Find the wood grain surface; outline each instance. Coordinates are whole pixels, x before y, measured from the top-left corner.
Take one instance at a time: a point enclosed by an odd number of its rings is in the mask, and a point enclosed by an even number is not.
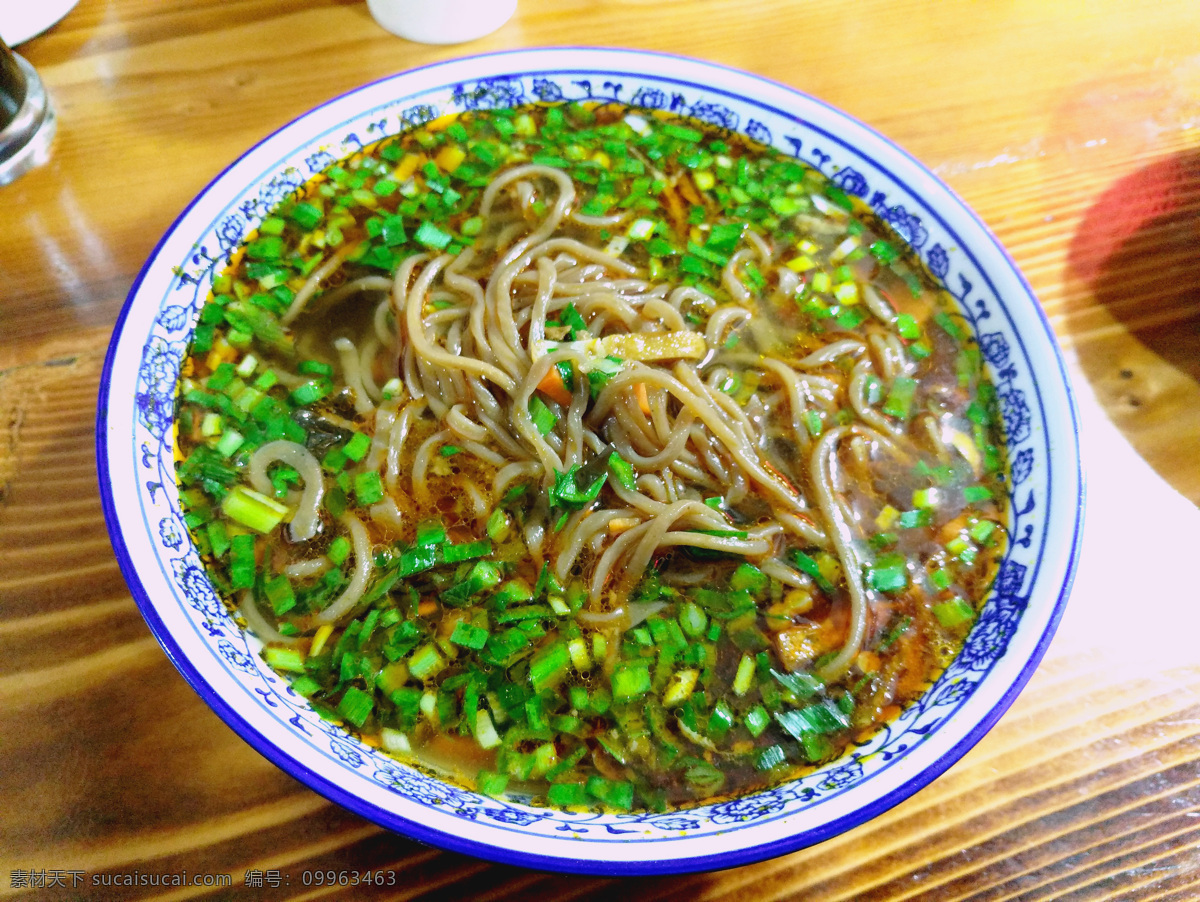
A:
[[[95,405],[104,351],[126,292],[154,244],[191,198],[244,149],[318,102],[386,74],[453,55],[522,46],[581,43],[679,52],[746,69],[809,92],[859,117],[905,147],[960,192],[1007,246],[1037,292],[1084,385],[1119,431],[1090,433],[1090,441],[1129,442],[1159,475],[1193,503],[1200,502],[1200,4],[1177,2],[934,2],[930,0],[521,0],[517,16],[492,36],[453,48],[412,45],[377,28],[363,3],[343,0],[84,0],[60,25],[18,49],[46,80],[61,118],[51,163],[0,191],[0,899],[451,899],[862,900],[1200,900],[1200,589],[1193,556],[1155,553],[1168,512],[1200,543],[1200,518],[1182,520],[1170,490],[1121,492],[1119,473],[1093,473],[1093,505],[1083,579],[1045,662],[1012,709],[979,745],[931,786],[877,819],[809,850],[733,871],[628,882],[541,874],[429,849],[375,827],[307,790],[253,752],[197,698],[149,634],[120,575],[102,520],[94,458]],[[229,887],[105,887],[114,876],[229,874]],[[314,888],[302,876],[317,869],[386,874],[384,887]],[[61,873],[65,887],[18,887],[26,871]],[[245,887],[246,871],[278,872],[280,886]]]

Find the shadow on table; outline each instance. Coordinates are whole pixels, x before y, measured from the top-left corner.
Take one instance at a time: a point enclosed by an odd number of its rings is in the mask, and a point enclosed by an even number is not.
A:
[[[1070,326],[1082,368],[1106,413],[1145,459],[1180,492],[1200,504],[1200,460],[1194,451],[1200,447],[1200,150],[1163,158],[1113,183],[1086,213],[1069,249],[1067,280],[1085,286],[1071,295],[1090,294],[1094,306],[1085,312],[1071,311]]]

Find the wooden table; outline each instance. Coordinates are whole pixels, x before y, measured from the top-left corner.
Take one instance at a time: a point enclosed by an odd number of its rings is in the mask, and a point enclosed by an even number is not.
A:
[[[457,48],[412,45],[377,28],[363,3],[344,0],[84,0],[57,28],[19,48],[47,81],[62,120],[51,164],[0,190],[0,836],[0,898],[319,898],[299,884],[304,869],[395,870],[397,887],[352,898],[608,899],[618,892],[654,899],[1200,899],[1200,579],[1194,574],[1200,517],[1137,458],[1195,503],[1200,492],[1200,8],[1193,0],[974,3],[760,0],[522,0],[516,17],[495,35]],[[1080,582],[1048,658],[1014,707],[976,748],[930,787],[873,822],[807,851],[734,871],[624,883],[538,874],[435,851],[382,831],[305,789],[249,749],[187,687],[148,632],[120,576],[101,518],[92,427],[100,366],[114,320],[138,268],[178,212],[221,168],[261,137],[321,101],[381,75],[458,54],[509,47],[581,42],[682,52],[749,70],[810,92],[861,118],[910,150],[961,193],[1016,256],[1076,364],[1088,408],[1092,503]],[[232,875],[232,889],[95,888],[92,876],[181,872]],[[14,889],[13,871],[78,871],[83,887]],[[248,869],[290,876],[290,887],[244,888]],[[1128,474],[1138,476],[1132,494],[1119,489]]]

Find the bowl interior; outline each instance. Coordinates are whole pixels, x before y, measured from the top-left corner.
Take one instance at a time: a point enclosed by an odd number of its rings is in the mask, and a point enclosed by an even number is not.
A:
[[[878,814],[926,784],[967,751],[999,717],[1032,673],[1062,613],[1078,548],[1082,492],[1075,413],[1059,353],[1041,310],[1015,266],[977,218],[923,166],[865,126],[814,99],[751,75],[691,60],[639,52],[569,48],[495,54],[443,63],[384,79],[324,104],[265,139],[224,171],[182,214],[143,268],[121,314],[107,359],[97,428],[105,515],[124,573],[151,628],[180,671],[222,718],[257,750],[315,790],[382,825],[437,845],[492,859],[548,869],[602,873],[664,873],[743,864],[820,841]],[[449,112],[561,99],[613,99],[650,109],[669,109],[745,134],[818,168],[849,194],[863,198],[927,264],[959,302],[998,390],[1010,453],[1010,548],[986,605],[956,661],[923,697],[865,745],[810,775],[743,798],[665,814],[568,813],[487,797],[440,782],[359,742],[322,719],[260,660],[258,640],[239,627],[211,586],[183,523],[174,478],[172,418],[179,368],[213,274],[269,210],[328,164],[378,139]]]

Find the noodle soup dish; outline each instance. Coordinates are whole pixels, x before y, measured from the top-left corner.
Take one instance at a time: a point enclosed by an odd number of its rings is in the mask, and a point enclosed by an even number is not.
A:
[[[1074,559],[1080,491],[1070,404],[1051,337],[1031,295],[989,234],[917,165],[860,125],[790,91],[698,62],[593,50],[598,71],[622,61],[626,82],[568,78],[557,50],[445,63],[370,86],[316,110],[258,146],[207,190],[164,242],[192,241],[182,266],[161,246],[132,293],[126,317],[146,308],[130,414],[143,435],[137,454],[114,462],[113,398],[101,423],[102,466],[112,475],[139,471],[140,558],[108,492],[115,541],[152,626],[195,685],[252,744],[321,791],[382,823],[451,848],[542,867],[636,873],[738,864],[831,836],[931,780],[996,719],[1031,672],[1057,620]]]

